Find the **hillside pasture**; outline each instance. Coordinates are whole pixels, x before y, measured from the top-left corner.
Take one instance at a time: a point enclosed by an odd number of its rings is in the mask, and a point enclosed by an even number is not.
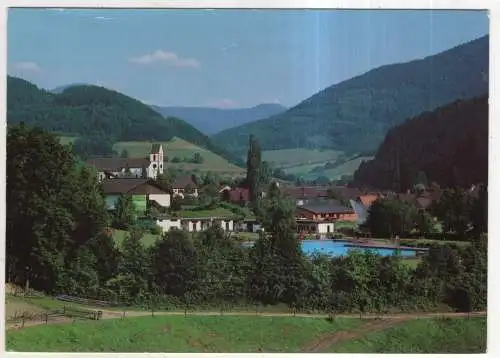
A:
[[[299,352],[306,343],[325,333],[352,329],[360,325],[362,321],[355,319],[337,319],[332,323],[320,318],[286,317],[231,316],[181,316],[130,317],[122,320],[118,319],[106,320],[95,322],[83,321],[72,324],[44,325],[6,332],[6,349],[15,351],[62,352],[178,352],[188,353],[221,352],[253,353],[266,352],[270,353],[291,352]]]
[[[160,142],[163,145],[164,155],[169,161],[164,163],[165,168],[172,168],[196,172],[205,172],[210,171],[221,174],[225,173],[235,175],[243,175],[245,170],[230,163],[225,159],[220,156],[177,137],[174,137],[171,141],[165,142]],[[130,157],[145,157],[149,155],[151,149],[151,145],[159,142],[138,141],[131,141],[127,142],[116,142],[112,148],[120,154],[125,148]],[[172,163],[172,159],[176,157],[182,160],[190,160],[197,152],[203,157],[204,161],[202,164],[190,163]]]
[[[299,165],[295,166],[291,166],[284,169],[285,173],[294,175],[299,176],[306,180],[313,180],[321,176],[326,177],[331,180],[336,180],[340,179],[344,175],[352,175],[359,167],[363,161],[367,161],[373,159],[373,157],[359,157],[348,161],[333,168],[327,169],[319,170],[312,172],[315,168],[324,166],[327,162],[310,164]]]
[[[341,152],[330,150],[316,150],[310,149],[298,148],[296,149],[288,149],[276,150],[262,151],[262,159],[269,162],[273,167],[286,169],[285,168],[317,163],[317,165],[323,164],[328,161],[335,161]]]

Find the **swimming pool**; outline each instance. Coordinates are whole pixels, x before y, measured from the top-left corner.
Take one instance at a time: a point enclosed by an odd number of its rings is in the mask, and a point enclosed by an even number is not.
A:
[[[391,248],[369,247],[354,247],[349,241],[317,240],[302,240],[301,245],[302,250],[306,255],[310,255],[314,253],[319,253],[327,255],[331,257],[347,255],[350,250],[357,249],[363,251],[370,251],[381,256],[392,256],[396,250]],[[416,256],[417,250],[405,249],[399,250],[401,256],[409,257]],[[250,247],[254,244],[249,243],[244,246]]]
[[[381,256],[392,256],[396,251],[396,249],[375,247],[355,247],[354,245],[347,241],[319,240],[305,240],[301,242],[302,251],[306,254],[321,253],[331,256],[340,256],[347,255],[350,250],[357,249],[363,251],[370,251]],[[399,250],[401,256],[416,256],[416,250],[405,249]]]

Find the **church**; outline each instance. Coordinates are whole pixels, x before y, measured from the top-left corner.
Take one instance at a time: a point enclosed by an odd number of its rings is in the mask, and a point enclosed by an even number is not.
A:
[[[88,165],[92,166],[97,170],[99,179],[100,181],[113,178],[133,178],[156,179],[159,174],[163,174],[164,170],[163,166],[164,160],[164,154],[162,144],[152,144],[152,146],[148,157],[140,158],[121,158],[115,157],[93,158],[86,161]]]

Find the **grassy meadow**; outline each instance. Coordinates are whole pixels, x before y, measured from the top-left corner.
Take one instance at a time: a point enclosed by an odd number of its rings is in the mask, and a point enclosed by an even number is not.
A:
[[[332,150],[316,150],[299,148],[297,149],[288,149],[276,150],[262,151],[262,159],[269,162],[275,167],[284,168],[295,166],[299,166],[307,164],[322,163],[335,160],[338,156],[339,152]]]
[[[362,321],[354,319],[338,319],[332,324],[321,318],[283,317],[270,317],[248,316],[243,318],[236,316],[186,316],[150,316],[108,320],[96,322],[88,321],[77,322],[73,324],[45,325],[6,332],[6,349],[17,351],[80,352],[183,352],[187,353],[218,352],[256,353],[261,352],[275,353],[284,352],[299,352],[304,345],[324,333],[352,329],[361,324]]]
[[[415,319],[404,324],[395,326],[384,331],[370,334],[358,339],[344,341],[329,347],[328,353],[397,353],[401,354],[410,353],[484,353],[486,349],[486,318],[475,318]]]
[[[176,137],[169,141],[160,143],[163,145],[164,155],[169,161],[164,163],[166,168],[172,167],[178,169],[203,172],[211,171],[217,173],[224,173],[236,175],[243,175],[245,170],[230,163],[225,159],[220,156],[186,141]],[[118,142],[114,144],[113,149],[119,153],[126,148],[130,157],[143,157],[149,155],[150,150],[153,142],[130,141],[132,142]],[[171,162],[174,157],[182,159],[192,159],[195,153],[199,153],[205,161],[201,164],[189,163],[173,163]]]

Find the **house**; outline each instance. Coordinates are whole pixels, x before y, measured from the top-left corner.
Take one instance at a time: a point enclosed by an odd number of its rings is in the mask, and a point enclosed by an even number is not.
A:
[[[170,207],[171,199],[170,194],[157,186],[147,179],[123,178],[116,178],[114,179],[105,180],[102,184],[102,186],[108,210],[114,210],[116,202],[121,195],[127,195],[131,196],[137,214],[146,215],[148,206],[148,201],[152,201],[161,206],[166,208]]]
[[[263,230],[261,223],[260,223],[255,219],[248,218],[241,221],[235,223],[234,227],[235,231],[240,232],[251,232],[256,233],[262,230]]]
[[[162,228],[165,233],[173,229],[183,230],[189,232],[198,232],[203,231],[214,225],[216,222],[225,232],[232,232],[234,229],[234,223],[233,219],[229,218],[221,217],[207,217],[191,218],[185,217],[187,218],[178,218],[174,219],[170,218],[164,219],[157,219],[157,224]]]
[[[241,203],[246,203],[250,202],[250,192],[248,188],[242,187],[237,187],[235,188],[225,188],[221,192],[221,196],[222,200],[229,202],[238,204]]]
[[[156,179],[159,174],[163,174],[163,149],[161,144],[153,144],[148,158],[126,158],[110,157],[92,158],[87,160],[86,163],[96,169],[98,173],[98,177],[100,181],[111,178],[149,178]]]
[[[291,198],[295,199],[297,206],[301,206],[312,202],[316,202],[330,199],[332,194],[336,194],[339,199],[347,201],[353,199],[362,194],[361,191],[355,188],[350,188],[342,186],[290,186],[283,189],[283,193]]]
[[[198,197],[198,189],[196,184],[193,178],[193,176],[183,176],[185,177],[180,177],[176,179],[172,185],[172,187],[173,195],[179,197],[184,198],[185,195],[189,195],[185,193],[185,192],[187,188],[191,188],[193,191],[190,195],[194,197]]]
[[[334,223],[337,221],[356,221],[357,218],[353,208],[343,206],[339,201],[329,201],[329,202],[313,204],[307,204],[296,208],[296,217],[297,231],[303,233],[311,233],[322,234],[333,233],[334,229]]]

